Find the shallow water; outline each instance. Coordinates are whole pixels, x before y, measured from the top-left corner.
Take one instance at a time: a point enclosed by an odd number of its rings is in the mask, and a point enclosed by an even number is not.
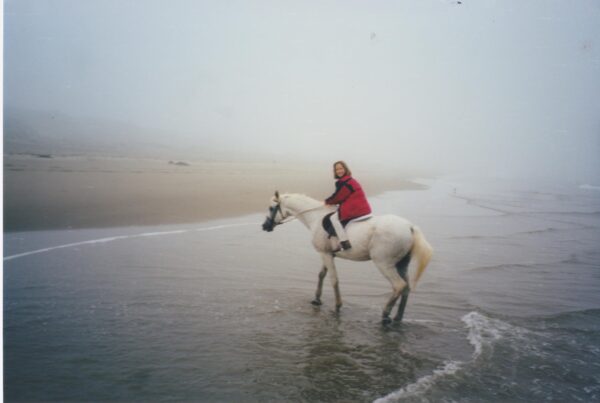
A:
[[[322,308],[310,306],[320,266],[319,258],[311,249],[307,230],[296,221],[267,234],[260,231],[261,215],[190,225],[89,230],[5,233],[4,289],[5,373],[5,400],[49,400],[339,401],[600,401],[600,225],[600,190],[596,186],[518,185],[502,181],[484,182],[459,177],[428,181],[429,190],[386,193],[371,200],[376,213],[398,213],[421,227],[436,253],[416,291],[411,294],[403,324],[381,327],[380,314],[391,288],[371,263],[337,262],[344,307],[336,314],[331,288],[325,284]]]

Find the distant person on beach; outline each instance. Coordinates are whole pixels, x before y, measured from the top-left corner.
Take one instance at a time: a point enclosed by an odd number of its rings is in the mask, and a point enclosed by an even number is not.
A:
[[[344,161],[338,161],[333,164],[334,177],[337,181],[335,182],[336,190],[330,197],[325,200],[325,204],[330,205],[338,205],[338,209],[331,217],[331,222],[336,232],[339,243],[339,247],[334,247],[334,250],[346,250],[352,248],[348,239],[344,228],[350,220],[367,215],[371,214],[371,209],[361,185],[352,176],[351,171]]]

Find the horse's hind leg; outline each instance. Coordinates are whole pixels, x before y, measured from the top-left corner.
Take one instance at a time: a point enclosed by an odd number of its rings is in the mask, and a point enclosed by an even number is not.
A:
[[[382,316],[382,324],[389,324],[393,321],[390,317],[391,312],[397,301],[402,293],[403,288],[406,285],[401,283],[393,283],[393,290],[392,295],[388,301],[384,309]]]
[[[396,315],[393,320],[398,322],[402,321],[403,316],[406,306],[408,298],[410,291],[409,287],[406,287],[406,288],[402,294],[402,297]]]
[[[322,305],[321,299],[323,282],[328,270],[326,266],[323,266],[322,269],[319,274],[318,279],[318,286],[316,291],[315,298],[311,303],[316,306]]]
[[[394,265],[381,262],[374,262],[384,276],[390,281],[393,289],[392,294],[387,303],[382,314],[382,324],[388,324],[392,322],[390,315],[393,308],[407,286],[408,284],[399,274]]]
[[[410,252],[395,265],[397,272],[400,276],[407,284],[403,291],[401,300],[394,320],[398,322],[402,320],[405,309],[410,291],[410,286],[408,278],[408,266],[410,262],[411,258]]]

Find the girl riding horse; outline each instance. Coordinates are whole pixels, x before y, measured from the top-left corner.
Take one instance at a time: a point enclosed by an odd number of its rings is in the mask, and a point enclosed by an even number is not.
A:
[[[335,192],[330,197],[325,200],[325,204],[330,205],[338,205],[338,209],[330,218],[338,238],[339,243],[335,240],[334,251],[347,250],[352,247],[347,237],[344,227],[350,220],[367,215],[371,214],[371,209],[361,185],[352,176],[351,171],[344,161],[338,161],[333,164],[334,179],[337,179]]]

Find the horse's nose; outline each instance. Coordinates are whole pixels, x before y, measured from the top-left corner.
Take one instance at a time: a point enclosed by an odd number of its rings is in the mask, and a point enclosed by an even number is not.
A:
[[[267,232],[269,232],[273,231],[273,227],[269,221],[270,220],[266,220],[262,225],[262,229]]]

